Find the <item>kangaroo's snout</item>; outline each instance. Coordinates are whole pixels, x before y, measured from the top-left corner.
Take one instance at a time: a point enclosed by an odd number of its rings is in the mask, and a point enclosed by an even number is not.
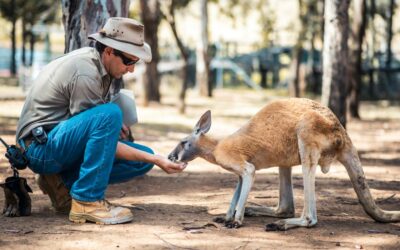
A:
[[[177,155],[175,153],[171,153],[168,155],[168,159],[174,162],[177,160]]]

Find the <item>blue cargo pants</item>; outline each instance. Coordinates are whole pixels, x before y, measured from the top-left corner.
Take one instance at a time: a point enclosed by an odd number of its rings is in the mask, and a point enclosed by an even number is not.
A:
[[[32,171],[39,174],[50,174],[59,173],[70,192],[72,198],[82,201],[90,202],[104,199],[104,195],[108,184],[124,182],[129,180],[137,176],[143,175],[152,169],[153,164],[144,162],[121,160],[115,158],[116,149],[122,124],[122,113],[118,106],[111,103],[97,106],[80,113],[67,120],[61,122],[48,133],[48,141],[44,144],[39,144],[34,141],[25,149],[26,155],[29,160],[29,166]],[[130,142],[120,141],[139,150],[154,154],[152,150],[145,146]]]

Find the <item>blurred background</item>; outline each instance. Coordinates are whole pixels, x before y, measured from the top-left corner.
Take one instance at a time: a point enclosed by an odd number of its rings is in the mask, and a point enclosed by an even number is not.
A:
[[[223,137],[236,131],[267,103],[276,99],[290,97],[308,97],[329,106],[343,124],[357,149],[374,197],[383,209],[397,210],[400,203],[400,15],[400,0],[129,0],[0,0],[0,136],[9,144],[15,143],[15,131],[25,99],[33,80],[48,62],[72,50],[91,45],[87,35],[98,32],[110,16],[130,17],[141,21],[145,26],[145,39],[152,47],[153,60],[149,65],[139,61],[134,72],[123,77],[124,87],[134,91],[139,122],[131,128],[137,142],[153,149],[158,154],[167,156],[180,140],[190,133],[201,115],[207,110],[212,111],[212,125],[209,135]],[[50,204],[47,195],[42,194],[35,182],[33,172],[28,169],[21,171],[33,189],[33,216],[29,219],[24,218],[0,219],[0,244],[3,248],[24,249],[53,247],[81,249],[110,247],[149,249],[177,248],[194,249],[265,249],[312,249],[344,247],[348,249],[399,249],[399,224],[375,223],[364,215],[353,191],[345,168],[335,163],[327,175],[317,171],[316,189],[318,196],[319,226],[309,230],[296,230],[281,234],[265,234],[261,228],[275,218],[248,219],[246,227],[235,232],[212,227],[193,234],[181,228],[189,223],[208,223],[212,216],[226,212],[237,178],[225,170],[202,159],[196,159],[180,175],[168,176],[156,167],[147,175],[129,182],[110,187],[108,196],[118,203],[144,207],[135,211],[135,222],[121,228],[66,225],[63,217],[49,216]],[[259,170],[249,203],[275,206],[279,195],[278,168]],[[303,195],[302,168],[298,167],[293,169],[293,181],[296,203],[300,211]],[[4,156],[5,147],[0,146],[0,181],[13,174],[8,161]],[[0,204],[5,200],[0,191]]]
[[[345,106],[347,117],[360,118],[359,110],[360,100],[376,101],[388,105],[397,105],[400,95],[399,87],[400,73],[400,12],[397,0],[367,0],[341,1],[335,6],[334,1],[296,0],[148,0],[67,1],[0,0],[0,67],[0,98],[6,99],[24,95],[43,66],[53,59],[79,47],[91,45],[86,35],[99,31],[109,16],[127,16],[141,21],[146,27],[146,40],[152,47],[154,58],[151,64],[139,63],[134,72],[124,76],[125,87],[134,89],[138,100],[146,107],[151,103],[163,103],[162,98],[169,90],[176,94],[176,107],[181,114],[186,112],[186,91],[195,91],[198,95],[213,98],[213,90],[234,89],[249,89],[269,95],[306,97],[318,99],[337,94],[342,97],[336,102],[324,102],[340,117],[333,105]],[[336,67],[343,67],[324,80],[323,53],[326,61],[331,61],[329,72]],[[337,16],[339,31],[328,27]],[[335,46],[332,41],[342,42],[336,55],[332,52]],[[326,50],[332,53],[324,53],[324,39],[329,46]],[[333,85],[329,91],[324,91],[324,85]],[[11,89],[3,86],[14,86],[21,90]],[[328,13],[333,7],[333,17]],[[341,122],[345,124],[346,119],[340,118]]]

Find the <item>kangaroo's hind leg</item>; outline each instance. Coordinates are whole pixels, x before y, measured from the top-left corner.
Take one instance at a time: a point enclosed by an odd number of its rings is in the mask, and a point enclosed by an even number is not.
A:
[[[265,207],[266,206],[258,207],[246,207],[245,216],[266,216],[282,218],[289,218],[294,217],[295,211],[293,194],[292,177],[291,173],[293,169],[285,167],[279,167],[279,202],[277,208]]]
[[[302,164],[303,177],[304,189],[304,206],[303,211],[301,217],[297,218],[293,218],[280,220],[265,226],[267,231],[286,230],[297,227],[311,227],[317,224],[317,219],[316,203],[315,190],[315,175],[318,162],[320,155],[318,150],[311,147],[307,147],[299,138],[299,147]]]

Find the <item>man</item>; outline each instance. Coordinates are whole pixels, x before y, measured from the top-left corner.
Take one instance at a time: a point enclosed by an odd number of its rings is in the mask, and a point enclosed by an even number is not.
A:
[[[104,224],[116,224],[131,221],[134,217],[129,209],[112,205],[103,198],[108,184],[122,182],[144,174],[156,165],[168,173],[178,173],[184,169],[185,165],[173,163],[164,157],[155,154],[149,147],[126,141],[128,129],[122,122],[122,114],[118,106],[110,102],[111,97],[119,92],[120,86],[113,80],[121,78],[123,74],[134,71],[135,65],[140,59],[146,62],[151,61],[151,51],[149,45],[144,42],[144,26],[131,18],[109,18],[101,32],[88,36],[96,41],[96,48],[81,48],[51,62],[44,68],[36,79],[28,95],[20,117],[17,130],[17,140],[29,160],[29,168],[40,175],[38,182],[41,189],[49,194],[56,211],[63,212],[69,211],[69,220],[82,223],[88,221]]]

